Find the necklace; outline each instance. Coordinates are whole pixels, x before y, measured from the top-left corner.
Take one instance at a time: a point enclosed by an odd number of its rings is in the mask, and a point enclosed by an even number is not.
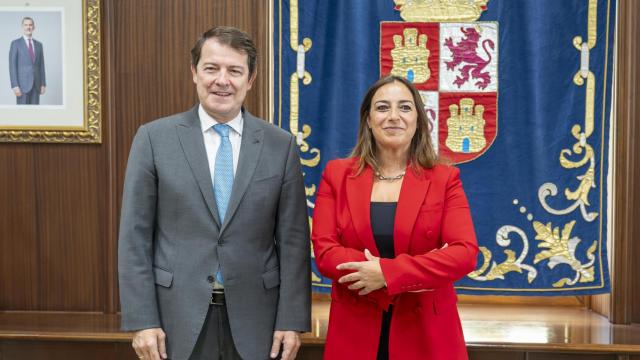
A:
[[[397,180],[402,179],[405,174],[405,171],[403,171],[403,172],[395,176],[388,176],[390,177],[384,176],[378,172],[375,173],[375,175],[378,180],[385,181],[393,181]]]

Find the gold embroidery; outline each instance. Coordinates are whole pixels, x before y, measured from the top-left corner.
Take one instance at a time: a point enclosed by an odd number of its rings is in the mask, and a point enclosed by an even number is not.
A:
[[[491,268],[484,277],[487,280],[504,279],[505,273],[514,272],[522,273],[522,269],[517,265],[515,263],[516,259],[515,254],[512,250],[506,249],[504,252],[507,258],[505,261],[499,264],[493,261]],[[479,278],[480,276],[487,268],[491,258],[491,251],[484,247],[480,247],[480,250],[484,257],[483,267],[478,270],[471,273],[468,276],[472,278]]]
[[[315,194],[316,189],[316,185],[314,184],[310,185],[312,186],[306,187],[305,188],[305,193],[307,197],[313,196],[313,194]]]
[[[595,171],[593,167],[590,167],[585,174],[577,177],[577,179],[581,181],[578,187],[575,191],[572,191],[567,188],[565,191],[565,196],[570,200],[577,200],[583,203],[588,206],[590,204],[588,199],[588,195],[591,188],[595,188]]]
[[[314,167],[318,165],[320,161],[320,151],[315,148],[311,148],[306,140],[311,134],[312,128],[305,123],[300,131],[299,116],[299,79],[302,78],[303,85],[309,85],[312,81],[312,77],[310,73],[304,69],[304,54],[309,51],[312,45],[311,39],[307,38],[303,38],[303,44],[299,45],[298,40],[299,25],[298,20],[298,0],[290,0],[290,45],[292,50],[298,52],[298,69],[290,76],[290,105],[289,128],[290,132],[296,137],[301,153],[301,164],[308,167]],[[305,188],[307,196],[313,196],[315,193],[315,185]],[[304,157],[307,153],[312,155],[311,159]]]
[[[306,124],[302,126],[302,131],[299,130],[299,86],[297,73],[291,74],[290,89],[290,123],[289,121],[290,132],[296,137],[302,154],[309,153],[314,156],[311,158],[305,158],[301,156],[301,164],[308,167],[314,167],[318,165],[320,161],[320,151],[315,148],[311,149],[306,140],[311,134],[312,128]],[[304,73],[303,84],[306,85],[311,82],[311,75],[305,71]],[[310,195],[309,194],[310,188],[306,189],[309,196],[315,193],[315,185]]]
[[[579,281],[582,282],[590,282],[594,280],[594,266],[595,258],[593,255],[597,241],[592,244],[587,252],[587,256],[590,261],[586,264],[583,264],[576,258],[575,253],[578,244],[581,240],[577,237],[571,237],[571,232],[576,222],[577,221],[573,220],[563,226],[561,233],[558,227],[553,228],[551,223],[543,224],[537,221],[533,221],[533,226],[537,234],[535,239],[540,241],[537,248],[544,249],[548,249],[540,252],[534,257],[534,264],[544,260],[549,260],[547,265],[551,270],[557,265],[562,263],[567,264],[576,272],[576,276],[572,279],[568,278],[561,279],[553,284],[554,287],[562,287],[568,285],[572,285]]]
[[[574,200],[573,204],[564,209],[554,209],[547,202],[547,197],[557,195],[557,187],[551,183],[546,183],[541,186],[538,192],[540,203],[546,211],[555,215],[562,215],[567,214],[579,207],[584,220],[591,222],[596,219],[599,214],[598,212],[588,212],[587,208],[590,204],[588,198],[590,190],[596,188],[595,177],[595,155],[593,149],[587,142],[588,138],[592,135],[594,128],[595,94],[595,76],[589,69],[589,50],[596,46],[597,24],[597,0],[589,0],[588,11],[588,39],[585,43],[580,35],[573,38],[573,44],[576,49],[581,52],[581,66],[574,76],[572,81],[578,86],[583,86],[586,78],[584,128],[575,123],[570,132],[576,141],[570,149],[562,149],[559,157],[560,165],[567,169],[579,168],[588,164],[588,167],[583,174],[576,177],[581,182],[574,191],[565,187],[564,194],[567,200]],[[581,159],[575,161],[568,158],[574,155],[584,154]]]
[[[459,105],[453,104],[449,105],[450,112],[450,116],[447,120],[448,133],[447,138],[445,143],[451,151],[461,153],[471,153],[481,151],[486,145],[486,140],[484,136],[485,121],[483,118],[484,110],[484,106],[480,105],[474,106],[474,100],[470,98],[464,98],[460,100]]]
[[[406,78],[413,83],[424,83],[430,78],[431,74],[428,64],[428,60],[430,53],[426,46],[427,40],[427,34],[422,34],[418,35],[418,30],[415,28],[405,28],[402,35],[393,35],[394,48],[390,51],[393,62],[391,73],[393,75]]]
[[[298,37],[299,28],[298,9],[298,0],[290,0],[290,46],[293,51],[298,51],[298,44],[299,46]],[[304,52],[308,52],[312,45],[312,41],[308,38],[304,38],[303,40]]]
[[[480,252],[483,256],[483,262],[479,269],[475,270],[472,272],[468,274],[468,277],[475,279],[485,272],[489,266],[489,265],[492,255],[491,251],[487,248],[483,246],[480,246],[479,249]],[[488,279],[486,280],[491,280],[495,278],[494,276],[492,279]]]
[[[496,240],[497,244],[503,247],[507,247],[511,245],[510,233],[515,233],[519,236],[523,243],[523,249],[517,260],[515,251],[509,249],[505,249],[506,260],[499,264],[494,261],[486,274],[482,275],[487,269],[491,261],[492,255],[491,251],[485,247],[480,247],[479,249],[483,256],[483,263],[479,269],[467,275],[473,279],[479,281],[489,281],[497,279],[504,279],[506,274],[510,272],[522,273],[523,270],[528,272],[527,277],[528,282],[531,283],[537,276],[537,270],[531,266],[523,263],[527,255],[529,247],[529,242],[525,232],[521,229],[517,227],[509,225],[504,225],[496,232]]]
[[[406,21],[411,22],[469,22],[476,21],[485,9],[489,0],[394,0],[396,7],[400,12],[400,16]]]
[[[309,85],[312,81],[312,77],[310,73],[305,70],[305,54],[311,49],[312,41],[308,38],[304,38],[302,44],[299,44],[298,31],[299,33],[298,12],[298,0],[290,0],[290,48],[297,53],[297,69],[290,77],[290,103],[289,130],[295,137],[301,153],[300,157],[302,165],[308,167],[317,167],[320,161],[320,151],[316,148],[311,148],[306,140],[311,134],[312,130],[311,126],[304,124],[300,130],[299,111],[299,104],[300,98],[299,81],[301,78],[304,85]],[[307,206],[313,209],[314,205],[309,199],[316,193],[316,184],[305,186],[305,194],[307,198]],[[311,280],[314,286],[330,287],[330,284],[321,284],[322,278],[317,274],[311,271]],[[313,245],[311,245],[311,257],[314,258]],[[312,220],[310,216],[308,219],[311,229],[312,224]],[[311,153],[311,158],[307,157]]]

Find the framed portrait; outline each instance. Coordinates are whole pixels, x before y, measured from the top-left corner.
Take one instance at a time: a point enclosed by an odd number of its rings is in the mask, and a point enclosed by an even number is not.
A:
[[[100,0],[2,0],[0,7],[0,142],[97,143],[101,143],[101,107]]]

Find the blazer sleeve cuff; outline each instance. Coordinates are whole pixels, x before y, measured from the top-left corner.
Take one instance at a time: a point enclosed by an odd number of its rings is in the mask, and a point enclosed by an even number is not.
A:
[[[392,296],[397,295],[405,291],[397,275],[402,273],[402,269],[398,268],[395,263],[392,259],[380,258],[380,264],[387,287],[386,287],[388,295]]]

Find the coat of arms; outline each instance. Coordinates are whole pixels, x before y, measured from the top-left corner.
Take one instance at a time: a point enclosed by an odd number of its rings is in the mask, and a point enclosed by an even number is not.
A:
[[[391,74],[404,77],[413,83],[422,95],[429,118],[433,126],[432,138],[437,152],[454,163],[468,162],[478,157],[488,150],[497,135],[498,69],[498,22],[474,22],[486,8],[487,0],[414,0],[410,1],[396,0],[396,8],[403,18],[412,22],[382,22],[380,40],[380,75]]]

